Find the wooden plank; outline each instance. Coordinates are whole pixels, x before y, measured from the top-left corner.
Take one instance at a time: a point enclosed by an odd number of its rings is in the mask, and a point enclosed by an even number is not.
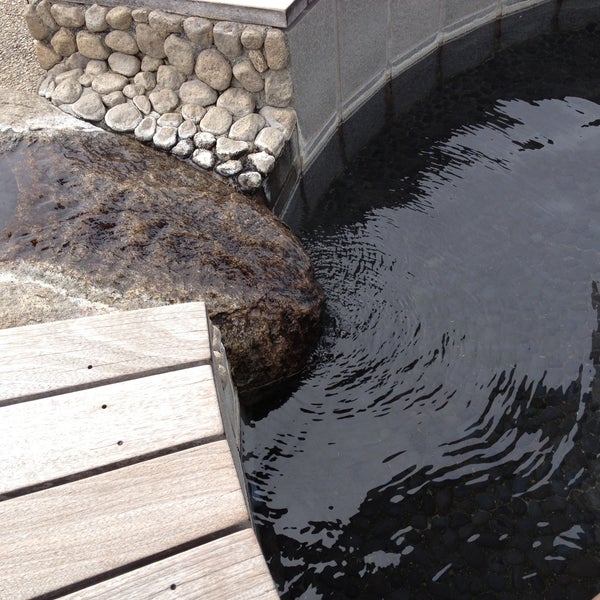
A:
[[[0,473],[0,494],[95,468],[204,438],[214,438],[224,434],[216,396],[211,366],[205,365],[67,394],[0,407],[0,454],[3,458]]]
[[[230,527],[247,523],[248,516],[227,443],[222,440],[109,472],[0,503],[0,598],[31,598],[91,577]]]
[[[149,373],[155,373],[209,361],[210,353],[204,304],[197,302],[108,314],[43,324],[0,330],[0,402],[39,397],[47,393],[64,392]]]
[[[180,600],[275,600],[279,598],[259,546],[251,528],[215,540],[201,546],[66,596],[63,600],[124,600],[171,599],[175,597]]]

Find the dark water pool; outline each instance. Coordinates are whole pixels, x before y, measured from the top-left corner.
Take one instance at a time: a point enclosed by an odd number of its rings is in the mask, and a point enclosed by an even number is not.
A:
[[[323,338],[306,372],[287,387],[273,391],[271,402],[247,411],[243,436],[245,469],[255,503],[253,510],[270,566],[283,598],[426,598],[589,599],[600,590],[600,340],[596,283],[600,278],[600,27],[573,34],[548,36],[508,50],[472,72],[447,82],[371,143],[325,196],[307,205],[293,223],[313,259],[329,301]]]

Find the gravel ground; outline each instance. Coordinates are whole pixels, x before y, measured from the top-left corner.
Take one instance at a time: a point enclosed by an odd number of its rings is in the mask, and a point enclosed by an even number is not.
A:
[[[40,82],[45,73],[40,67],[35,56],[33,39],[28,32],[23,17],[27,5],[24,0],[0,0],[0,86],[23,91],[36,92]]]

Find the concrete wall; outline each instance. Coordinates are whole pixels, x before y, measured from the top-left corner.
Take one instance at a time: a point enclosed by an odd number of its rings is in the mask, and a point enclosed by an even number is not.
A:
[[[575,28],[600,17],[600,0],[375,0],[321,0],[311,3],[287,29],[294,86],[294,106],[298,114],[297,162],[289,173],[302,172],[305,195],[321,194],[346,160],[352,157],[385,124],[385,120],[407,108],[414,100],[424,96],[440,77],[449,77],[481,63],[497,49],[550,30]],[[289,175],[287,190],[283,190],[278,206],[279,212],[284,211],[285,198],[292,194]]]

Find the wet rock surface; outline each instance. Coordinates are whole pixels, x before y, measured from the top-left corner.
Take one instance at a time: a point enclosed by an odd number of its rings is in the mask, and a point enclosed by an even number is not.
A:
[[[293,234],[255,197],[246,197],[232,191],[231,187],[173,158],[143,146],[139,142],[86,126],[87,131],[81,132],[60,129],[31,131],[27,125],[31,118],[7,109],[19,134],[0,122],[0,162],[11,171],[19,190],[17,202],[0,226],[0,263],[6,267],[21,264],[67,272],[74,280],[112,291],[120,297],[162,304],[205,299],[212,321],[220,328],[236,380],[242,391],[288,375],[300,369],[318,334],[323,295],[314,279],[311,263]],[[41,99],[29,97],[21,102],[22,111],[38,110],[47,104]],[[16,106],[14,94],[0,91],[0,107]],[[51,122],[59,111],[48,106],[48,113],[35,123]]]

